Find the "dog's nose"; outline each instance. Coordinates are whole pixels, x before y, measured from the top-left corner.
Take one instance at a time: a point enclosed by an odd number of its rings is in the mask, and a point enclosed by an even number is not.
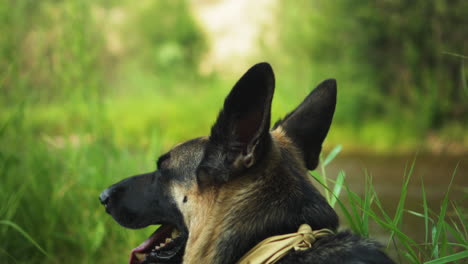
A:
[[[106,206],[109,200],[110,195],[111,191],[108,189],[110,188],[106,189],[99,195],[99,199],[101,203],[102,204]]]

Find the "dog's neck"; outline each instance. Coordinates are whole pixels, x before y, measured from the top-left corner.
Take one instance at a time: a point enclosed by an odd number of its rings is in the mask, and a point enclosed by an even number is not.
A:
[[[215,200],[216,194],[214,190],[205,191],[204,195],[199,197],[199,199],[204,201],[194,201],[194,202],[204,206],[192,214],[189,225],[188,224],[189,235],[186,246],[184,257],[184,264],[207,263],[212,263],[215,250],[215,242],[218,238],[214,237],[220,233],[219,226],[219,221],[216,217],[215,208]]]
[[[268,212],[262,212],[257,208],[249,208],[246,206],[238,207],[225,205],[236,205],[250,201],[249,195],[254,195],[259,200],[256,190],[262,187],[252,182],[250,186],[244,186],[241,188],[231,188],[211,195],[211,208],[203,209],[194,216],[189,227],[189,237],[187,243],[184,259],[184,264],[201,263],[234,263],[256,244],[265,238],[272,235],[280,234],[282,230],[271,230],[274,229],[280,229],[281,225],[276,224],[276,219],[271,219],[270,223],[267,219],[262,219]],[[262,210],[270,210],[269,205],[265,205]],[[284,233],[295,231],[293,230],[298,228],[294,227]],[[202,202],[206,204],[206,199]],[[242,212],[239,208],[243,208]]]
[[[277,163],[272,161],[280,159],[278,148],[273,147],[268,153],[263,162],[259,164],[253,173],[232,180],[220,186],[212,187],[198,191],[197,195],[192,195],[200,201],[190,201],[197,204],[198,211],[191,212],[190,220],[186,222],[189,232],[184,258],[184,264],[207,263],[232,263],[237,260],[253,246],[248,243],[244,245],[246,240],[253,240],[249,237],[258,232],[256,227],[252,226],[246,229],[245,222],[253,222],[253,225],[258,225],[258,222],[263,223],[261,219],[252,219],[250,218],[262,216],[255,207],[249,215],[244,212],[249,209],[248,201],[260,199],[258,190],[264,182],[257,179],[265,178],[258,173],[269,173]],[[232,252],[225,251],[235,250]]]
[[[312,185],[307,176],[307,170],[289,159],[286,168],[280,160],[285,158],[289,151],[279,147],[279,143],[275,142],[267,160],[265,167],[259,170],[262,174],[247,175],[241,179],[231,181],[220,188],[213,188],[209,190],[204,190],[202,195],[196,195],[200,201],[192,201],[205,206],[194,212],[188,225],[189,231],[189,236],[184,257],[184,264],[207,263],[234,263],[259,242],[266,238],[271,236],[295,232],[301,224],[307,223],[314,229],[328,228],[334,230],[337,225],[336,214],[328,205],[326,201]],[[283,181],[286,173],[296,175],[287,175],[298,179]]]

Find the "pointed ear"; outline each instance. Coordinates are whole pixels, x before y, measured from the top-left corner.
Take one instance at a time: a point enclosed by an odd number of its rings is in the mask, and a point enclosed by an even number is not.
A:
[[[241,172],[257,164],[265,150],[270,143],[270,133],[269,135],[270,121],[271,103],[274,91],[274,75],[271,66],[267,63],[260,63],[255,65],[247,71],[235,85],[225,100],[224,106],[211,130],[211,134],[205,150],[204,156],[197,170],[197,177],[200,182],[205,183],[214,180],[217,182],[225,182]]]
[[[336,102],[337,85],[335,79],[328,79],[319,84],[304,100],[295,110],[287,115],[284,119],[279,121],[275,124],[274,129],[281,128],[286,134],[292,140],[302,153],[306,166],[310,171],[317,167],[322,145],[331,124],[335,108]]]

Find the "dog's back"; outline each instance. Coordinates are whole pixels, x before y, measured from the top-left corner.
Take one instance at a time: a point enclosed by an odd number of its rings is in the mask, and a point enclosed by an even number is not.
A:
[[[346,231],[347,232],[342,232],[319,239],[313,244],[312,248],[304,251],[292,251],[278,262],[278,264],[324,263],[329,264],[335,264],[350,263],[357,264],[361,263],[390,264],[394,263],[382,250],[382,246],[374,241],[352,234]]]

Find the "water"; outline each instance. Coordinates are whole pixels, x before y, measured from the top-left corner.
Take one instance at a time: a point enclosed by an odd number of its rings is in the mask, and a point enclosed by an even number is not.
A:
[[[345,172],[347,181],[352,191],[363,194],[365,190],[365,171],[372,176],[373,185],[385,209],[393,216],[401,194],[401,187],[404,180],[406,166],[408,172],[414,159],[416,159],[414,170],[410,180],[405,208],[411,210],[422,213],[423,204],[421,186],[421,180],[423,180],[427,197],[428,206],[435,212],[439,212],[442,201],[447,191],[453,173],[458,164],[457,170],[449,196],[450,200],[457,202],[460,207],[468,208],[468,155],[451,156],[422,154],[414,155],[388,155],[384,156],[364,154],[340,154],[327,168],[327,175],[335,177],[342,168]],[[408,214],[404,214],[402,230],[408,235],[419,242],[424,241],[425,231],[424,223],[421,218]],[[385,241],[386,233],[373,228],[377,232],[371,235],[379,240]],[[447,213],[448,217],[454,214],[451,205]]]

